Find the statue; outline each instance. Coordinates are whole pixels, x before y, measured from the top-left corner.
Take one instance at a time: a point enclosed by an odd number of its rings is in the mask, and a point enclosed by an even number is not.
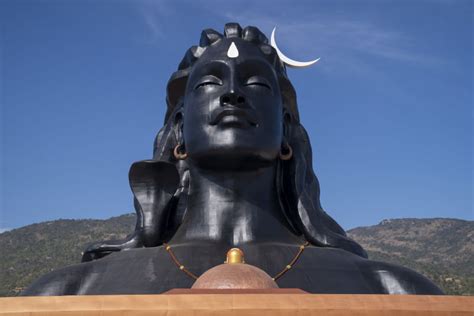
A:
[[[241,28],[238,24],[230,23],[225,26],[224,35],[209,29],[202,32],[200,43],[187,51],[176,72],[172,74],[167,87],[167,109],[164,125],[155,139],[153,159],[133,163],[129,175],[137,216],[136,230],[126,240],[96,243],[85,250],[82,264],[66,267],[43,276],[21,294],[26,295],[123,294],[156,294],[175,288],[190,288],[197,277],[209,269],[222,263],[226,252],[236,246],[245,252],[246,261],[268,273],[280,287],[299,288],[312,293],[397,294],[442,294],[439,288],[420,274],[400,266],[369,260],[362,247],[346,236],[344,230],[322,209],[319,199],[319,183],[312,169],[312,154],[308,136],[300,123],[295,91],[286,74],[285,65],[264,34],[254,27]]]

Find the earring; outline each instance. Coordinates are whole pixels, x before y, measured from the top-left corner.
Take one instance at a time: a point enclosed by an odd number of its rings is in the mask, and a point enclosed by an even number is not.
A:
[[[286,161],[291,159],[293,154],[293,151],[291,146],[286,142],[282,147],[279,154],[280,159]],[[285,150],[284,148],[285,146]]]
[[[182,146],[182,144],[177,144],[174,149],[173,152],[175,158],[179,160],[183,160],[187,158],[187,156],[188,156],[186,152],[182,153],[180,153],[180,149]]]

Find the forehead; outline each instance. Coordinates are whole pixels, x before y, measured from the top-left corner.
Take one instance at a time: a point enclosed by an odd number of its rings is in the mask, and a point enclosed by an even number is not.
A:
[[[276,72],[272,62],[272,54],[265,54],[263,49],[260,46],[238,38],[230,38],[228,39],[224,39],[214,45],[209,46],[199,59],[194,65],[191,73],[191,77],[207,72],[223,70],[226,68],[234,68],[241,72],[247,72],[260,73],[263,75],[272,76],[276,77]],[[234,56],[237,51],[237,57],[229,57],[229,48],[234,45]],[[271,49],[264,49],[268,52],[271,52]]]

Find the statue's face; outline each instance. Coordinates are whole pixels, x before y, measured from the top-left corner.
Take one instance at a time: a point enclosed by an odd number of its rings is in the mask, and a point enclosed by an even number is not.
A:
[[[226,39],[217,45],[208,47],[206,51],[193,67],[187,85],[184,102],[184,137],[185,147],[189,157],[200,164],[216,167],[233,168],[252,167],[273,162],[277,158],[282,142],[283,124],[282,120],[283,113],[281,95],[277,77],[274,69],[257,46],[239,39]],[[236,44],[239,56],[235,58],[228,58],[228,49],[232,42]]]

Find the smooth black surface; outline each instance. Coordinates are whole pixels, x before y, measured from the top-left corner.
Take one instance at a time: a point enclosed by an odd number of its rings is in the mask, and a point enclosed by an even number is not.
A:
[[[99,260],[63,268],[45,276],[36,281],[23,295],[63,295],[86,294],[152,294],[161,293],[174,288],[190,288],[194,281],[176,267],[165,250],[161,247],[133,249],[128,251],[118,252]],[[442,294],[429,280],[414,272],[398,266],[368,260],[340,249],[315,247],[312,246],[304,251],[297,264],[277,282],[281,288],[298,288],[312,293],[367,294]],[[242,246],[248,263],[260,267],[272,276],[276,275],[296,254],[298,247],[282,244],[267,243]],[[198,246],[192,245],[175,246],[173,250],[179,260],[191,271],[199,275],[208,269],[223,262],[222,254],[228,249],[208,244]]]
[[[303,254],[294,268],[278,281],[280,287],[300,288],[308,292],[325,293],[442,294],[437,287],[423,276],[405,268],[368,260],[362,247],[347,237],[343,230],[321,207],[319,200],[319,184],[312,170],[312,155],[308,136],[300,123],[294,90],[274,49],[268,45],[266,37],[256,28],[248,27],[242,30],[238,24],[226,24],[224,36],[212,30],[203,31],[199,46],[191,47],[168,83],[167,110],[166,120],[155,141],[153,160],[138,162],[132,165],[129,176],[137,213],[136,229],[126,240],[95,243],[87,248],[81,264],[58,270],[42,277],[21,294],[30,295],[159,293],[173,288],[190,287],[194,281],[177,268],[162,247],[163,241],[171,244],[181,263],[198,275],[223,261],[228,248],[239,247],[244,250],[247,261],[274,276],[288,264],[305,241],[313,244]],[[293,148],[293,157],[287,161],[280,160],[279,153],[287,144]],[[177,145],[189,155],[186,160],[176,160],[172,151]],[[240,55],[232,59],[227,52],[233,42]]]

